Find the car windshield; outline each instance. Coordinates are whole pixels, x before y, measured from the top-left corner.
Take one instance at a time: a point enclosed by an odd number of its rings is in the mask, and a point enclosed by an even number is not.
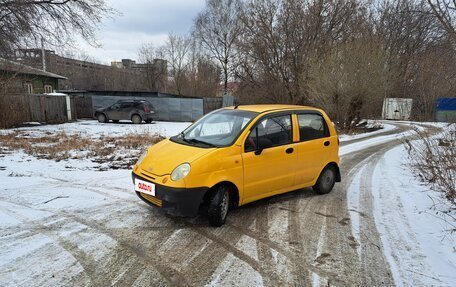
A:
[[[218,110],[204,116],[181,133],[181,134],[171,139],[183,144],[216,147],[227,146],[233,143],[235,139],[239,136],[241,132],[246,126],[258,113],[249,111],[237,110]]]

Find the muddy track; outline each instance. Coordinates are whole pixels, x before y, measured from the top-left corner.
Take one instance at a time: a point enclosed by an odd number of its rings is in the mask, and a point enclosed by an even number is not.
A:
[[[61,249],[73,259],[82,271],[68,274],[57,285],[98,286],[160,285],[167,286],[199,286],[210,284],[284,286],[312,286],[316,282],[321,285],[356,286],[390,285],[394,283],[387,262],[383,255],[381,243],[372,214],[372,198],[369,191],[373,167],[386,151],[399,144],[400,140],[393,140],[342,156],[341,167],[343,182],[336,185],[334,191],[326,195],[317,195],[310,189],[300,190],[256,202],[240,208],[230,214],[227,224],[220,228],[209,228],[206,218],[183,219],[166,216],[147,206],[134,196],[129,196],[134,192],[115,187],[120,196],[113,196],[94,183],[72,182],[57,178],[49,178],[54,187],[72,186],[84,192],[91,192],[107,198],[96,207],[88,209],[52,209],[43,204],[34,204],[11,197],[1,197],[0,202],[6,206],[3,210],[22,223],[1,232],[0,244],[13,241],[24,242],[39,234],[52,239],[50,245]],[[347,206],[347,190],[354,175],[363,168],[367,171],[360,192],[361,210],[349,210]],[[0,270],[0,285],[30,285],[51,283],[45,279],[38,281],[23,279],[16,281],[2,281],[12,267],[7,265]],[[33,220],[17,211],[16,206],[29,210],[50,213],[39,220]],[[404,131],[411,128],[405,125],[399,125],[395,130],[343,144],[348,144]],[[360,215],[359,236],[352,233],[350,211]]]

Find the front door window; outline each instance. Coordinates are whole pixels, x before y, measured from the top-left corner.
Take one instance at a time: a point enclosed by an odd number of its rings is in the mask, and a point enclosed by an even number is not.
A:
[[[291,115],[284,115],[275,117],[267,118],[261,121],[252,131],[249,135],[245,143],[245,152],[254,151],[259,142],[266,142],[268,146],[272,147],[277,146],[288,144],[292,142],[292,126]]]

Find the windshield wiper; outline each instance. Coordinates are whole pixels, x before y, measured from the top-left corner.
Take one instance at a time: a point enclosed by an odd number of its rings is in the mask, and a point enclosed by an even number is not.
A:
[[[194,138],[188,139],[187,137],[186,139],[183,131],[179,133],[179,135],[182,139],[185,142],[190,143],[203,144],[211,147],[215,147],[217,146],[213,144],[208,142],[202,141]]]
[[[191,139],[184,139],[185,141],[193,143],[202,144],[212,147],[216,147],[217,146],[213,144],[208,142],[203,141],[193,138]]]

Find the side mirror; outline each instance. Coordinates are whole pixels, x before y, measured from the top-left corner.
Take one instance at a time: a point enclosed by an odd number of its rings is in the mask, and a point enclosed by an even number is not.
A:
[[[271,140],[266,138],[257,138],[257,147],[255,151],[255,155],[260,155],[264,149],[272,147],[273,144]]]

